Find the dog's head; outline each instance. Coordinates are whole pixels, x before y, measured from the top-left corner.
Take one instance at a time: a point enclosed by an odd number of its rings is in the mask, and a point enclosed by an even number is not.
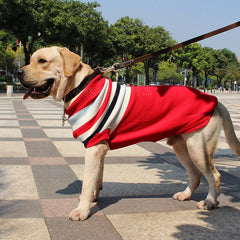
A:
[[[69,82],[80,68],[81,68],[82,64],[80,56],[70,51],[66,48],[54,47],[40,49],[33,53],[30,60],[30,64],[24,67],[17,72],[19,78],[23,86],[24,86],[28,89],[24,96],[24,100],[29,96],[35,99],[45,98],[50,95],[57,101],[61,101],[61,99],[65,96],[66,92],[72,83]]]

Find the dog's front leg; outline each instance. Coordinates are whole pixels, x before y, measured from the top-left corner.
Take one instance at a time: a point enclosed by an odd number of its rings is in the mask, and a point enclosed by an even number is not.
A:
[[[92,147],[86,149],[85,164],[84,177],[81,195],[80,200],[78,207],[71,212],[69,218],[71,220],[83,220],[87,219],[88,215],[89,215],[90,211],[91,204],[93,201],[97,196],[101,187],[102,182],[103,170],[103,166],[104,158],[109,148],[107,143],[108,142],[104,141]]]

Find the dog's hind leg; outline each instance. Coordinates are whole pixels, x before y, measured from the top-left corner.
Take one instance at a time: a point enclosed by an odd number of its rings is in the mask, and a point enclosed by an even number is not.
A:
[[[220,185],[220,179],[221,175],[220,174],[215,167],[213,161],[213,156],[216,146],[221,127],[221,120],[216,112],[215,112],[207,126],[202,129],[190,134],[183,135],[184,139],[186,140],[186,144],[189,155],[197,168],[205,177],[209,185],[209,191],[207,196],[205,200],[199,202],[197,205],[200,209],[211,209],[215,207],[217,203],[217,195]]]
[[[177,193],[173,195],[173,199],[182,201],[190,199],[193,193],[200,183],[201,173],[192,161],[189,155],[186,145],[186,143],[182,136],[179,135],[174,137],[170,139],[168,139],[168,144],[172,146],[176,155],[181,163],[187,171],[189,176],[189,183],[185,190],[181,192],[177,192]]]
[[[91,204],[98,196],[102,183],[103,170],[103,166],[104,158],[109,148],[107,143],[108,142],[104,141],[92,147],[86,149],[85,164],[84,177],[81,195],[80,198],[80,202],[77,208],[74,209],[70,214],[69,219],[72,220],[85,220],[89,216]]]

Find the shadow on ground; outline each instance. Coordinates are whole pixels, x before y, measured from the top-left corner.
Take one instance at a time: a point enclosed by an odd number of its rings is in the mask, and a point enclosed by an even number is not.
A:
[[[203,211],[197,212],[197,214],[193,220],[193,224],[181,224],[177,226],[177,233],[173,233],[173,237],[180,240],[190,240],[194,239],[203,240],[207,240],[205,239],[212,240],[220,239],[229,240],[239,240],[240,229],[239,225],[240,217],[240,212],[238,209],[231,207],[225,207],[223,208],[217,208],[213,210],[209,211]],[[185,220],[183,218],[183,223]]]

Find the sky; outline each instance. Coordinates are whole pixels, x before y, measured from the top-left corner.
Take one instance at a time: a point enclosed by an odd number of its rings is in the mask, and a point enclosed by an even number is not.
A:
[[[240,0],[94,0],[102,6],[97,8],[97,10],[102,13],[103,18],[109,22],[109,24],[113,24],[122,17],[127,16],[141,19],[145,25],[152,27],[162,26],[165,30],[169,32],[171,37],[175,40],[179,42],[185,41],[203,34],[231,24],[240,21]],[[226,48],[234,52],[240,58],[240,27],[234,29],[221,34],[199,42],[203,47],[207,46],[216,49],[221,49]],[[92,0],[88,0],[88,2],[92,2]]]

